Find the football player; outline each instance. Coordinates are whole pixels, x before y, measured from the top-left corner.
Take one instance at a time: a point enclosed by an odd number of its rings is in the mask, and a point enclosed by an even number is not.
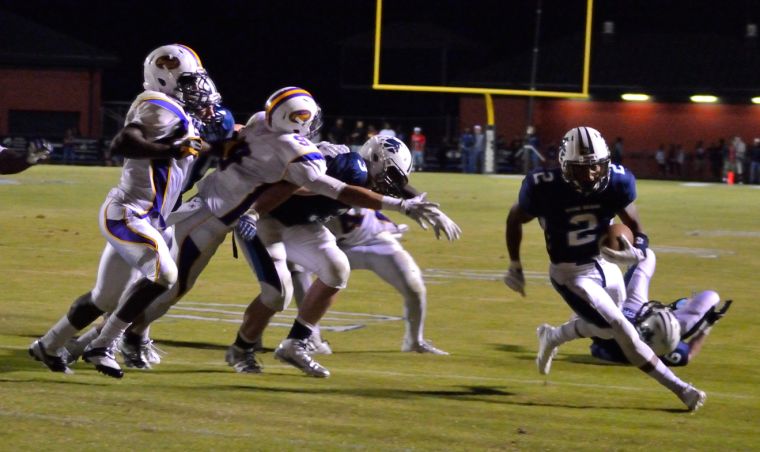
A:
[[[619,307],[625,298],[625,288],[622,274],[616,263],[631,265],[642,261],[646,256],[648,240],[642,229],[634,202],[636,195],[635,179],[628,169],[618,165],[611,165],[608,146],[599,132],[591,127],[576,127],[566,133],[559,149],[559,169],[530,171],[523,181],[518,200],[510,209],[506,223],[506,242],[511,263],[504,279],[507,286],[525,296],[525,282],[520,257],[523,224],[538,217],[545,236],[546,246],[550,259],[549,272],[551,283],[577,316],[556,329],[545,323],[538,327],[539,350],[536,360],[539,373],[548,375],[552,360],[561,344],[582,337],[597,337],[615,340],[631,363],[674,393],[691,410],[697,410],[706,400],[705,393],[684,382],[669,369],[640,338],[635,328],[626,318]],[[600,256],[599,239],[616,215],[634,232],[635,246],[625,239],[623,248],[618,251],[602,247]]]
[[[47,159],[52,151],[52,146],[47,140],[41,139],[34,139],[29,141],[26,154],[8,149],[0,145],[0,174],[17,174],[29,168],[42,160]]]
[[[265,111],[257,113],[239,133],[238,138],[224,144],[224,151],[217,170],[206,176],[198,184],[198,195],[173,212],[167,223],[174,226],[174,239],[179,267],[176,282],[159,300],[144,313],[145,320],[133,328],[132,334],[142,336],[141,345],[148,341],[145,326],[160,316],[190,289],[219,246],[245,211],[247,221],[283,201],[300,186],[311,192],[344,202],[378,209],[382,207],[400,211],[414,218],[430,217],[431,224],[438,222],[433,203],[424,201],[422,196],[407,200],[383,196],[361,187],[347,184],[325,174],[326,168],[323,154],[307,139],[320,125],[321,110],[310,94],[301,88],[287,87],[275,92],[267,101]],[[262,298],[275,306],[286,304],[292,294],[292,286],[285,262],[282,240],[274,240],[266,245],[258,239],[259,263],[264,269],[259,275],[262,283]],[[122,347],[128,367],[146,368],[144,349]],[[343,266],[320,253],[329,263],[324,278],[332,285],[342,285]],[[279,200],[263,208],[259,202],[265,198]],[[266,230],[267,217],[262,217],[260,230]],[[302,239],[315,243],[315,239],[305,234]]]
[[[144,61],[144,92],[137,96],[126,116],[125,126],[112,141],[112,154],[125,156],[120,183],[109,192],[100,210],[99,227],[107,242],[101,257],[97,280],[94,288],[74,301],[69,311],[43,336],[29,347],[29,354],[54,372],[72,373],[62,357],[62,348],[66,341],[105,312],[113,312],[97,338],[91,342],[83,356],[100,371],[110,376],[120,378],[123,374],[113,356],[112,347],[115,340],[151,301],[167,291],[177,280],[177,266],[169,250],[171,231],[167,226],[166,219],[179,198],[189,167],[198,155],[211,149],[199,136],[189,113],[200,110],[217,101],[215,88],[195,51],[184,45],[172,44],[153,49]],[[117,309],[116,304],[121,296],[123,300]]]
[[[668,366],[685,366],[698,354],[714,324],[722,318],[730,307],[732,300],[727,300],[719,307],[720,297],[717,292],[710,290],[700,292],[690,297],[679,299],[667,306],[648,301],[650,281],[654,274],[656,263],[655,253],[649,248],[644,260],[629,269],[625,277],[626,281],[627,297],[622,307],[623,314],[637,329],[641,337]],[[629,363],[616,341],[597,338],[592,338],[590,349],[592,355],[603,360],[622,363]]]
[[[407,339],[403,346],[403,351],[410,351],[446,354],[427,343],[422,337],[425,312],[425,290],[420,271],[411,257],[392,236],[383,232],[391,222],[380,213],[370,209],[352,208],[323,197],[294,196],[269,214],[275,221],[268,222],[291,233],[282,235],[291,268],[306,269],[294,273],[292,279],[297,302],[301,306],[312,283],[309,273],[319,273],[319,259],[309,256],[308,248],[299,244],[293,231],[303,228],[321,231],[313,235],[329,237],[330,247],[314,248],[312,252],[319,256],[329,249],[331,253],[338,253],[334,248],[335,240],[321,224],[326,224],[330,232],[337,237],[338,248],[346,253],[351,269],[369,268],[374,270],[405,295],[408,322]],[[411,190],[407,183],[412,164],[410,151],[404,143],[393,137],[377,135],[366,142],[357,155],[344,146],[323,142],[317,145],[330,161],[328,173],[346,182],[365,183],[378,192],[403,196]],[[274,312],[268,315],[247,314],[237,339],[227,352],[227,362],[240,372],[259,372],[260,368],[253,358],[254,349]],[[434,226],[438,237],[442,231],[450,240],[457,240],[461,232],[458,226],[439,210],[435,209],[439,222]],[[329,346],[320,339],[319,328],[315,324],[308,339],[299,340],[309,353],[330,353]],[[248,262],[255,269],[257,260],[255,242],[240,232],[238,236]],[[320,368],[296,364],[309,375],[324,376]],[[257,309],[255,300],[250,310]]]

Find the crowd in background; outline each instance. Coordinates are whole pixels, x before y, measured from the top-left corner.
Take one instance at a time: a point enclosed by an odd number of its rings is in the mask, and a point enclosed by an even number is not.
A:
[[[753,138],[749,144],[742,137],[736,136],[730,139],[721,138],[711,142],[700,140],[689,148],[677,143],[661,144],[654,150],[629,150],[625,148],[624,140],[621,136],[608,141],[612,163],[625,165],[639,176],[663,179],[707,181],[735,184],[760,184],[760,138]],[[428,137],[422,126],[410,122],[405,128],[402,124],[393,125],[387,120],[379,120],[380,127],[361,119],[348,121],[338,117],[327,122],[314,141],[324,140],[346,145],[356,152],[371,136],[379,134],[393,136],[405,142],[413,153],[414,171],[439,171],[483,174],[486,142],[484,127],[480,125],[464,126],[458,136]],[[536,168],[551,168],[557,166],[558,140],[543,144],[533,126],[528,128],[525,134],[508,140],[501,133],[495,136],[495,172],[523,174]],[[110,157],[108,141],[81,138],[75,128],[66,130],[60,141],[52,140],[54,150],[48,162],[59,164],[84,164],[118,166],[121,162]],[[22,137],[5,137],[0,142],[6,148],[25,150],[27,139]]]

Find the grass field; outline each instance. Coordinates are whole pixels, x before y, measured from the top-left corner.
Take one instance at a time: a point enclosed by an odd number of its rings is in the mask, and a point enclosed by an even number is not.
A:
[[[72,300],[92,287],[103,242],[97,227],[96,213],[108,189],[118,181],[119,169],[41,166],[0,181],[0,450],[91,450],[109,448],[136,450],[657,450],[759,450],[760,388],[758,276],[760,272],[760,191],[751,186],[685,186],[676,182],[639,181],[639,209],[653,248],[658,252],[658,269],[650,294],[667,302],[703,289],[713,289],[736,302],[725,319],[717,325],[697,360],[676,372],[708,393],[706,406],[689,415],[675,396],[635,369],[601,364],[588,355],[588,343],[580,340],[560,348],[548,382],[535,371],[536,326],[545,321],[556,325],[567,319],[571,312],[547,282],[548,261],[538,224],[527,225],[523,245],[523,261],[529,281],[525,300],[505,287],[500,278],[507,265],[504,237],[505,213],[517,197],[519,178],[423,173],[413,175],[412,184],[427,189],[465,232],[459,243],[437,242],[431,233],[414,227],[404,242],[426,274],[429,301],[426,336],[452,356],[429,356],[398,352],[403,333],[401,298],[370,273],[355,272],[325,326],[365,325],[347,332],[324,332],[336,353],[318,360],[332,371],[330,379],[314,379],[275,361],[269,352],[261,356],[266,370],[260,375],[237,375],[224,362],[224,349],[234,338],[241,312],[259,288],[243,261],[233,260],[229,246],[223,246],[190,295],[153,328],[153,337],[167,353],[162,364],[150,371],[128,370],[123,380],[113,380],[78,362],[73,376],[54,374],[27,356],[27,347],[67,310]],[[281,326],[268,329],[264,345],[275,346],[288,331]],[[289,325],[293,311],[287,311],[277,322]]]

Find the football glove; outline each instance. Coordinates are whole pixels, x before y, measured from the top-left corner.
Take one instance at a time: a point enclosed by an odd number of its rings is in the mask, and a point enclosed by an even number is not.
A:
[[[189,137],[174,143],[174,158],[181,159],[190,156],[196,157],[200,154],[210,150],[211,146],[199,137]]]
[[[257,232],[257,228],[258,214],[254,212],[250,211],[241,216],[236,227],[236,231],[239,237],[245,241],[249,241],[253,240],[256,236]]]
[[[607,261],[623,265],[633,265],[644,260],[646,256],[644,250],[634,247],[628,239],[624,236],[620,236],[619,240],[621,244],[621,250],[614,250],[606,246],[602,246],[600,251],[603,258]]]
[[[433,225],[435,224],[435,215],[434,208],[436,211],[440,204],[428,201],[425,198],[427,193],[423,193],[415,197],[402,200],[398,209],[400,211],[407,216],[413,219],[419,224],[422,229],[427,230],[428,228],[428,224]]]
[[[47,159],[50,155],[53,149],[51,143],[46,140],[42,139],[34,139],[29,142],[27,148],[27,163],[33,165],[37,163],[41,160]]]
[[[731,300],[726,300],[723,305],[720,309],[716,309],[717,305],[712,307],[705,315],[705,321],[708,325],[712,326],[724,316],[730,307],[733,301]]]
[[[519,293],[524,297],[525,295],[525,280],[521,264],[519,261],[512,261],[509,268],[507,272],[503,278],[504,283],[511,289]]]
[[[461,228],[439,209],[433,207],[432,211],[434,215],[432,226],[437,239],[440,239],[441,231],[449,241],[459,240],[461,233]]]

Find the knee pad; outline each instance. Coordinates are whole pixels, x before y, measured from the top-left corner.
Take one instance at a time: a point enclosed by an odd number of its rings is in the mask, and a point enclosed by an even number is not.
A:
[[[350,266],[347,256],[342,252],[337,252],[327,254],[328,259],[325,260],[316,273],[317,277],[327,286],[338,289],[344,289],[347,285],[350,274]]]
[[[178,268],[176,264],[172,261],[168,262],[162,262],[160,272],[153,278],[148,278],[155,283],[165,287],[170,287],[176,283],[178,279]]]
[[[282,286],[282,290],[264,282],[261,282],[261,287],[262,291],[260,297],[262,304],[274,311],[279,312],[287,308],[291,301],[293,296],[293,287],[292,282],[289,278],[285,280],[281,280]]]
[[[96,320],[96,319],[105,312],[94,304],[92,298],[92,292],[88,292],[75,300],[67,314],[67,317],[72,326],[80,330],[84,328]]]

